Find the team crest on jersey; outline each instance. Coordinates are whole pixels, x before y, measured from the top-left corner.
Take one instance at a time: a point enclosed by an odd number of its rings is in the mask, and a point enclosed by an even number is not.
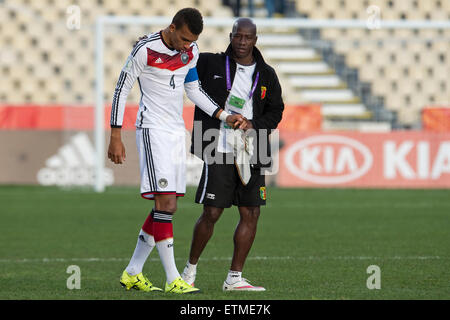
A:
[[[167,179],[163,178],[159,179],[158,183],[159,187],[163,188],[163,189],[167,187],[168,183]]]
[[[260,187],[260,196],[262,200],[266,200],[267,195],[266,192],[266,187]]]
[[[187,64],[189,61],[189,56],[186,52],[182,52],[180,57],[183,64]]]
[[[267,89],[265,86],[261,86],[261,100],[265,98],[266,97],[266,93]]]

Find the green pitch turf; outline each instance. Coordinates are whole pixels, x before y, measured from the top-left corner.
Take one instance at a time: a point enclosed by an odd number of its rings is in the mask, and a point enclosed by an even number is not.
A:
[[[84,189],[63,190],[51,187],[1,186],[0,194],[0,299],[199,299],[203,300],[242,299],[450,299],[450,190],[412,190],[286,189],[268,188],[268,205],[263,208],[256,238],[244,269],[244,277],[267,288],[267,292],[251,293],[222,293],[222,285],[230,265],[233,232],[238,220],[237,208],[227,209],[217,224],[214,234],[199,263],[196,284],[203,292],[195,295],[183,296],[144,293],[133,291],[127,292],[118,284],[119,277],[134,250],[139,230],[153,203],[138,196],[138,188],[114,187],[99,195]],[[193,226],[201,211],[201,207],[193,202],[195,190],[191,188],[179,202],[179,207],[174,219],[175,249],[176,262],[181,273],[187,259]],[[156,248],[143,268],[156,286],[163,287],[165,278]],[[70,265],[77,265],[81,271],[81,289],[68,290],[67,279],[72,275],[66,272]],[[369,290],[366,285],[369,274],[366,269],[373,264],[379,267],[381,288]]]

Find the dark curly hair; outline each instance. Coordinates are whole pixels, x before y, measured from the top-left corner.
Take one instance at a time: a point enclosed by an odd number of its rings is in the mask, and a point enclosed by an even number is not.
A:
[[[202,32],[203,28],[203,19],[201,13],[197,9],[193,8],[185,8],[178,11],[173,18],[172,23],[175,25],[176,29],[180,29],[185,23],[188,27],[188,28],[193,34],[198,35]]]

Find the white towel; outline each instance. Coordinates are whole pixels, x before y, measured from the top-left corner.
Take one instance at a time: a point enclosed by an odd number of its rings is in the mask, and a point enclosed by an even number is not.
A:
[[[253,154],[254,149],[253,142],[253,137],[248,135],[241,129],[236,130],[230,130],[230,134],[227,134],[227,142],[231,147],[232,145],[235,158],[235,164],[238,171],[239,176],[244,186],[247,185],[251,177],[250,164],[250,160]]]

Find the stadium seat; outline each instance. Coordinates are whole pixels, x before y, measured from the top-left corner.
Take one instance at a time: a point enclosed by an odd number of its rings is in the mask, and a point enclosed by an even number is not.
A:
[[[418,9],[422,12],[428,12],[433,10],[435,4],[433,2],[435,1],[418,1]]]
[[[340,35],[339,30],[337,29],[322,29],[321,31],[321,35],[326,39],[338,39]]]
[[[363,81],[371,81],[377,79],[379,75],[378,69],[375,65],[371,64],[369,64],[363,68],[360,68],[360,76]]]
[[[434,72],[435,80],[437,81],[441,80],[442,81],[449,81],[450,69],[450,67],[448,63],[446,67],[439,66],[434,69],[435,70]]]
[[[403,108],[404,106],[404,102],[401,95],[398,93],[391,93],[391,94],[387,96],[385,105],[388,109],[397,111]]]
[[[366,59],[365,53],[361,50],[351,50],[353,51],[349,51],[346,56],[346,60],[347,64],[351,67],[358,67],[363,64],[365,63]]]
[[[316,9],[316,7],[314,1],[310,0],[296,0],[295,2],[297,11],[306,13],[307,14],[308,14],[314,10]]]
[[[5,101],[9,101],[10,95],[10,93],[14,92],[14,90],[16,90],[12,81],[2,81],[2,85],[0,87],[0,95],[4,95],[9,99]]]
[[[374,81],[373,84],[373,89],[375,94],[380,95],[384,95],[388,93],[392,90],[390,83],[389,83],[386,81]]]

